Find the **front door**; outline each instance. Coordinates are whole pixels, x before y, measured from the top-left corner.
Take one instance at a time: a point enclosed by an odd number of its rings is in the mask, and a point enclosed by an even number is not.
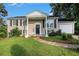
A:
[[[36,24],[36,34],[40,34],[40,25],[38,24]]]

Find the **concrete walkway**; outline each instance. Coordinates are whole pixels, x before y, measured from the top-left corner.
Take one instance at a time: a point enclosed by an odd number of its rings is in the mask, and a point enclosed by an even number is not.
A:
[[[48,41],[38,38],[40,37],[35,37],[34,39],[42,43],[51,45],[58,46],[66,48],[72,48],[76,49],[79,48],[79,45],[75,44],[68,44],[55,42]]]

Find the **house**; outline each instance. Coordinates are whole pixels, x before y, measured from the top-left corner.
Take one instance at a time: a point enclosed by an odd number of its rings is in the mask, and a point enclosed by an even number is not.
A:
[[[62,19],[58,17],[49,16],[49,15],[41,11],[36,10],[34,11],[33,11],[24,16],[20,16],[12,17],[8,18],[7,23],[7,27],[8,31],[7,29],[8,33],[9,36],[9,34],[13,28],[18,27],[21,32],[21,35],[26,37],[39,35],[42,36],[48,37],[48,30],[52,31],[50,30],[52,30],[56,31],[60,29],[61,29],[62,33],[69,33],[74,34],[74,27],[75,21],[74,23],[73,19],[63,19],[62,17]]]

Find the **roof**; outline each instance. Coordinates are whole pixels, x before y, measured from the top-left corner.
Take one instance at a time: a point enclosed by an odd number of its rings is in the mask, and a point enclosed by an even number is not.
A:
[[[58,16],[58,21],[76,21],[72,18],[59,18]],[[54,17],[56,16],[49,15],[51,16],[47,16],[50,18]]]
[[[59,18],[58,21],[76,21],[72,18]]]
[[[48,14],[39,10],[32,10],[31,12],[27,13],[27,15],[31,13],[36,11],[41,13],[45,15],[49,15]]]
[[[9,17],[8,19],[19,18],[26,18],[26,16],[17,16],[13,17]]]

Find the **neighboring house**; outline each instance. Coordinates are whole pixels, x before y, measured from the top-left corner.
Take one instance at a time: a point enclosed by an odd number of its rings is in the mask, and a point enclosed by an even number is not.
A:
[[[19,31],[20,29],[22,34],[21,35],[26,37],[30,36],[34,36],[38,35],[48,37],[48,30],[52,30],[56,31],[60,29],[61,29],[62,33],[65,33],[63,32],[68,33],[74,34],[74,27],[75,21],[74,23],[73,19],[61,19],[58,17],[56,17],[50,16],[43,12],[39,11],[32,11],[32,12],[26,15],[27,16],[22,16],[12,17],[8,18],[7,23],[8,28],[6,29],[8,29],[8,33],[11,32],[12,29],[17,26],[19,29]]]

